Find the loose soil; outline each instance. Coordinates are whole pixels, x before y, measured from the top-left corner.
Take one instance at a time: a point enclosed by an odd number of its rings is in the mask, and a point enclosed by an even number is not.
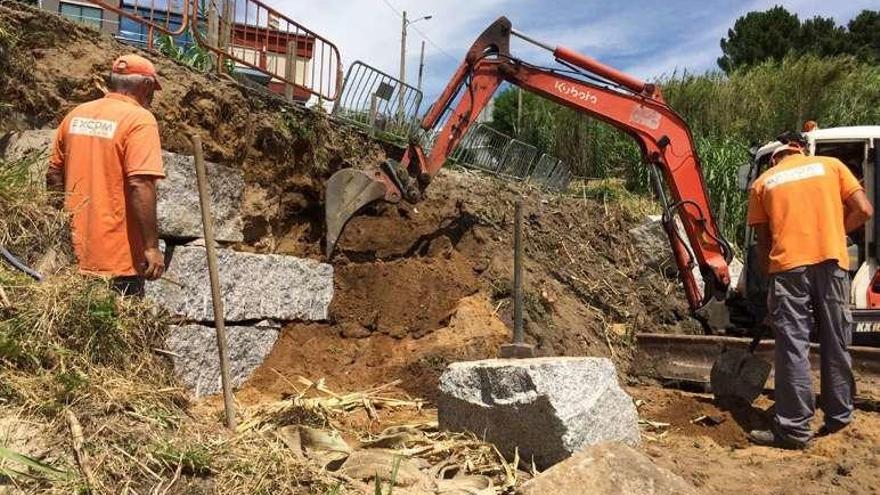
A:
[[[880,492],[880,416],[873,412],[857,411],[854,424],[835,434],[815,439],[813,444],[804,453],[750,445],[745,438],[745,430],[768,426],[772,401],[761,396],[753,407],[728,410],[715,404],[709,395],[680,392],[651,387],[633,387],[628,390],[635,398],[644,401],[639,409],[640,416],[647,420],[670,423],[667,434],[647,433],[643,439],[642,449],[659,464],[682,476],[706,494],[800,495],[811,494],[867,494]],[[694,421],[706,415],[719,421]],[[821,426],[821,414],[814,423],[814,430]]]

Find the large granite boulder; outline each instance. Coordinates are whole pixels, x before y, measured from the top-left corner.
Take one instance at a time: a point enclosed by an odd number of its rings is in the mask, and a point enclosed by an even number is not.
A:
[[[158,183],[158,217],[160,232],[163,237],[176,238],[193,238],[204,237],[194,161],[192,156],[163,152],[163,162],[166,175],[166,179]],[[241,211],[244,182],[241,170],[207,161],[206,166],[212,206],[211,211],[213,219],[215,239],[221,242],[243,242],[243,223]]]
[[[52,129],[46,130],[34,130],[15,132],[3,137],[3,141],[0,145],[0,153],[6,161],[20,160],[28,157],[33,160],[29,165],[29,175],[33,181],[40,184],[44,183],[45,173],[48,166],[56,131]]]
[[[553,494],[580,495],[696,495],[696,489],[683,479],[671,472],[654,464],[649,457],[626,445],[619,443],[602,443],[588,448],[563,461],[524,484],[515,492],[519,495],[548,495]]]
[[[333,269],[331,265],[312,260],[288,256],[237,252],[227,249],[218,249],[218,265],[226,322],[257,321],[267,319],[282,321],[327,319],[329,305],[333,296]],[[214,321],[205,247],[179,246],[173,249],[165,280],[161,279],[147,283],[146,295],[171,313],[193,321]]]
[[[441,428],[456,431],[467,430],[496,445],[504,456],[511,458],[517,448],[522,459],[543,469],[563,460],[586,446],[605,441],[616,441],[634,445],[639,442],[638,417],[634,402],[619,386],[615,367],[609,359],[588,357],[557,357],[513,360],[496,359],[451,364],[440,378],[440,393],[438,401],[438,415]]]
[[[213,394],[222,391],[220,366],[215,327],[195,324],[173,327],[166,341],[166,348],[173,354],[174,372],[187,387],[197,396]],[[241,385],[266,358],[278,338],[279,330],[276,325],[270,322],[262,322],[254,326],[226,326],[228,355],[231,381],[234,387]]]

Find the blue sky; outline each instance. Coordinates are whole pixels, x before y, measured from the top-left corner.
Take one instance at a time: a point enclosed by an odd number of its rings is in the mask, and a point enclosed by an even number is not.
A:
[[[779,3],[802,18],[818,15],[834,17],[839,23],[844,23],[863,9],[880,9],[877,0],[713,0],[673,0],[667,1],[631,0],[624,2],[589,0],[269,0],[269,4],[337,43],[346,66],[358,58],[392,74],[398,74],[400,50],[400,18],[392,8],[407,11],[410,18],[432,14],[432,19],[410,26],[407,63],[408,82],[415,84],[422,33],[431,40],[426,46],[425,92],[426,102],[432,102],[442,88],[472,42],[484,28],[500,15],[510,17],[515,28],[552,45],[565,45],[639,77],[649,79],[675,70],[702,71],[716,67],[715,61],[721,54],[719,42],[738,17],[752,10],[763,10]],[[543,63],[552,60],[538,50],[518,41],[512,48],[513,53],[529,61]]]

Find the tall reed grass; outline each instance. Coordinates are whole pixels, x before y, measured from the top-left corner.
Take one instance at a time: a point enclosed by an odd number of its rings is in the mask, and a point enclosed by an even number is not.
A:
[[[687,122],[694,135],[715,214],[723,221],[723,231],[729,240],[741,246],[745,214],[745,194],[738,189],[736,168],[748,161],[748,147],[766,142],[785,130],[800,130],[805,120],[816,120],[822,127],[880,124],[880,66],[858,61],[851,57],[825,58],[807,55],[799,57],[790,56],[778,62],[771,61],[726,75],[719,70],[698,74],[674,72],[658,79],[666,100]],[[648,194],[651,190],[648,169],[641,162],[638,148],[628,135],[602,122],[527,94],[521,129],[515,129],[511,119],[515,119],[516,112],[509,112],[510,102],[493,115],[495,126],[506,132],[517,132],[520,138],[536,144],[542,151],[552,153],[568,163],[576,176],[596,178],[623,178],[631,191]],[[515,92],[501,98],[516,101]]]

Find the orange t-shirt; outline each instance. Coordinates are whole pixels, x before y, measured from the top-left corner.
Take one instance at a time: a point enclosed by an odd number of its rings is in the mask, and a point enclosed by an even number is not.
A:
[[[749,196],[748,213],[748,225],[768,223],[772,241],[770,256],[769,273],[776,273],[829,260],[836,260],[843,269],[848,270],[849,264],[845,238],[844,217],[844,202],[854,193],[863,188],[849,169],[836,158],[796,154],[785,158],[778,164],[764,172],[752,185]]]
[[[81,271],[111,276],[128,276],[138,274],[145,261],[142,235],[127,201],[126,177],[141,175],[164,177],[158,128],[155,117],[130,97],[111,92],[103,98],[80,105],[71,111],[59,125],[49,166],[63,169],[66,196],[65,207],[72,215],[72,241]]]

